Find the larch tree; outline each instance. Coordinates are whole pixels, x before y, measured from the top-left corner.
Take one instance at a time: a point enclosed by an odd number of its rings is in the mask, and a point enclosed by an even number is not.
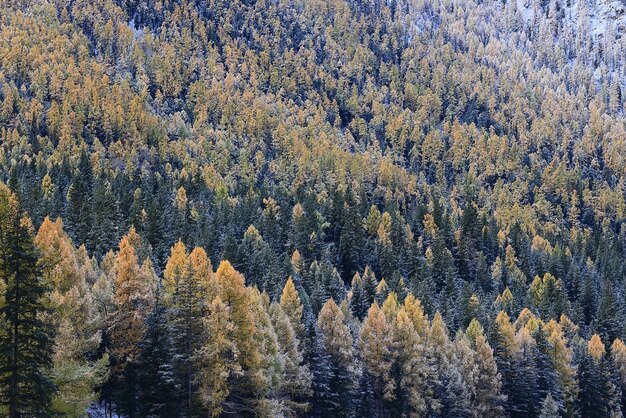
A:
[[[324,348],[330,357],[331,376],[328,389],[330,401],[338,414],[349,414],[352,409],[355,380],[358,373],[355,357],[352,334],[345,321],[345,316],[332,298],[324,304],[319,314],[317,323]]]
[[[469,414],[470,406],[470,395],[467,387],[465,387],[460,369],[459,359],[455,352],[453,343],[450,341],[447,328],[440,313],[437,311],[434,316],[429,331],[428,342],[431,351],[435,360],[436,378],[432,383],[434,388],[434,395],[437,400],[435,413],[442,416],[459,415],[465,415]]]
[[[203,346],[196,351],[195,356],[196,364],[200,366],[199,371],[196,376],[196,381],[198,385],[198,392],[203,405],[207,408],[210,416],[215,417],[220,415],[224,412],[230,412],[230,406],[226,404],[231,388],[232,382],[236,376],[241,376],[243,372],[239,360],[239,352],[236,341],[236,326],[232,319],[229,308],[218,296],[208,305],[208,315],[202,320],[208,337],[204,342]]]
[[[385,314],[375,302],[370,308],[362,326],[358,342],[359,351],[371,394],[371,399],[367,400],[372,404],[371,410],[374,415],[384,415],[386,410],[385,402],[392,401],[395,397],[396,383],[391,374],[391,370],[394,362],[395,351],[392,346],[393,337],[392,328],[385,318]]]
[[[266,384],[262,368],[264,359],[260,348],[257,344],[258,338],[264,338],[258,334],[257,326],[251,305],[259,302],[250,294],[250,290],[245,285],[244,277],[238,272],[233,267],[228,261],[222,261],[215,274],[217,284],[219,288],[219,295],[222,302],[228,309],[231,320],[235,327],[233,336],[237,351],[237,361],[242,372],[233,375],[231,380],[229,394],[225,402],[229,410],[234,412],[251,411],[250,401],[254,401],[259,390],[264,388]]]
[[[70,239],[63,230],[60,218],[53,223],[46,216],[34,240],[41,253],[40,263],[44,277],[51,290],[50,297],[51,312],[49,318],[55,329],[56,337],[52,376],[58,391],[53,399],[52,410],[56,413],[68,416],[82,416],[82,412],[97,398],[96,388],[102,384],[105,377],[108,364],[108,355],[95,360],[87,360],[94,357],[101,342],[101,332],[97,326],[94,306],[86,275],[89,266],[80,265],[87,260],[81,261]]]
[[[401,414],[407,414],[411,416],[424,416],[429,408],[436,409],[432,407],[433,399],[433,390],[429,383],[433,380],[433,371],[432,359],[422,338],[415,328],[414,323],[403,305],[398,311],[396,319],[393,323],[393,347],[395,351],[395,363],[392,372],[396,378],[396,397],[397,411]]]
[[[475,353],[474,359],[477,369],[477,375],[474,385],[474,394],[472,412],[477,417],[496,417],[501,416],[504,412],[503,406],[506,399],[501,393],[501,377],[498,372],[492,349],[487,340],[480,324],[476,319],[473,319],[468,327],[467,334],[470,340],[471,346]]]
[[[626,407],[626,345],[620,339],[616,339],[611,346],[611,357],[613,365],[617,370],[617,372],[619,379],[619,383],[621,390],[622,400],[621,398],[622,412]]]
[[[109,319],[111,323],[109,328],[113,366],[112,384],[118,388],[115,396],[117,405],[121,412],[129,414],[135,414],[138,406],[136,402],[137,388],[137,366],[140,353],[140,343],[146,329],[145,322],[153,303],[154,282],[155,278],[148,263],[145,268],[139,267],[135,251],[128,238],[124,236],[120,242],[119,249],[115,262],[115,276],[113,302],[116,309]]]
[[[294,283],[293,279],[289,277],[283,289],[280,299],[280,305],[285,314],[287,315],[290,321],[297,338],[301,342],[303,341],[304,333],[304,326],[302,322],[303,316],[303,307],[297,290]]]
[[[182,241],[178,241],[173,247],[164,272],[165,302],[168,312],[168,326],[172,344],[173,362],[174,370],[182,390],[181,408],[184,414],[193,415],[194,405],[193,392],[194,373],[193,356],[195,351],[200,348],[204,335],[202,327],[202,322],[206,301],[205,297],[210,297],[211,284],[210,262],[202,254],[201,250],[195,251],[193,259],[194,263],[192,267],[191,259]]]

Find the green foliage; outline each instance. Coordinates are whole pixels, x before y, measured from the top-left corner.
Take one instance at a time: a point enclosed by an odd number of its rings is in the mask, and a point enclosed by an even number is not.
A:
[[[33,230],[31,222],[23,213],[16,197],[4,184],[0,182],[0,279],[3,283],[3,303],[0,309],[0,359],[0,410],[10,418],[26,416],[41,416],[49,414],[51,401],[56,389],[49,375],[52,364],[54,337],[54,328],[43,316],[50,312],[44,301],[47,291],[38,262],[38,252],[33,241]]]

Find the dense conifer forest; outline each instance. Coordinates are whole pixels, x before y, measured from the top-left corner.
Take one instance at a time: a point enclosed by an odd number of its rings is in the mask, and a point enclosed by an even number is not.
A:
[[[53,417],[543,417],[621,417],[626,411],[626,116],[626,31],[615,3],[605,0],[0,0],[0,416],[12,418]]]

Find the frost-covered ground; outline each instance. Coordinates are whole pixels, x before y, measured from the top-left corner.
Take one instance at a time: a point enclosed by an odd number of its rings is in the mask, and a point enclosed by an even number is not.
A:
[[[105,409],[104,405],[100,405],[94,404],[86,411],[89,417],[92,418],[124,418],[123,416],[119,415],[114,412],[110,416],[106,410]]]
[[[611,31],[620,36],[626,32],[626,0],[551,0],[549,3],[550,11],[546,19],[551,20],[558,14],[562,18],[564,23],[573,27],[579,30],[585,30],[590,32],[596,36],[602,36]],[[537,1],[541,2],[541,0],[516,0],[517,7],[523,19],[527,22],[531,21],[535,15],[537,8]]]

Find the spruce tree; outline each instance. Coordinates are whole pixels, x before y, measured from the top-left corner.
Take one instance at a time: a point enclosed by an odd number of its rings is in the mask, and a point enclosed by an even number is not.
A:
[[[171,340],[168,332],[166,310],[161,299],[161,291],[159,288],[155,295],[154,305],[145,323],[145,332],[140,343],[140,355],[138,361],[138,415],[145,417],[160,417],[164,418],[176,415],[178,411],[176,402],[180,388],[176,381],[172,359]]]
[[[311,393],[311,374],[308,365],[303,364],[303,358],[298,338],[289,317],[280,304],[276,303],[272,303],[269,310],[272,323],[277,339],[279,346],[280,355],[284,362],[283,370],[280,389],[281,394],[287,398],[285,402],[287,411],[292,414],[305,411],[309,408],[305,400]]]
[[[594,334],[587,344],[582,343],[577,347],[578,367],[578,374],[580,385],[579,406],[582,417],[603,417],[621,413],[621,390],[614,370],[607,358],[604,345],[598,335]]]
[[[558,405],[552,397],[551,394],[548,394],[542,403],[539,418],[559,418],[560,416],[559,409]]]
[[[0,280],[4,288],[4,302],[0,307],[0,322],[2,326],[0,333],[0,409],[10,418],[33,416],[45,416],[49,414],[49,407],[56,388],[48,376],[52,363],[54,332],[52,325],[42,318],[48,311],[44,301],[47,290],[44,284],[41,270],[38,264],[38,253],[33,240],[33,228],[29,220],[22,212],[16,197],[4,184],[0,183]]]

